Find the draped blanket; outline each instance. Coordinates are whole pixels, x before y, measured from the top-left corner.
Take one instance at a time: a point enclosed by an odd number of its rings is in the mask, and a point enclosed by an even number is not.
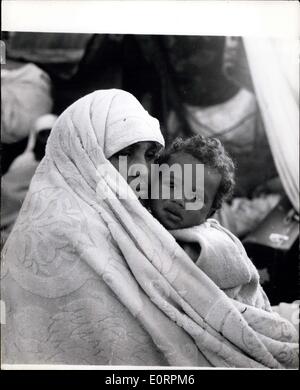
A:
[[[220,288],[224,291],[226,295],[238,302],[268,311],[272,310],[268,299],[259,282],[259,275],[257,270],[252,262],[249,258],[240,240],[228,230],[219,224],[217,220],[213,219],[209,219],[202,224],[198,226],[170,231],[177,241],[183,243],[182,248],[189,249],[184,246],[188,243],[198,243],[201,250],[195,264]]]
[[[62,114],[54,126],[47,144],[46,155],[37,170],[15,226],[3,249],[2,268],[2,297],[6,310],[6,322],[2,328],[2,363],[132,365],[152,365],[275,368],[292,368],[298,366],[298,351],[297,336],[293,325],[274,313],[232,300],[188,257],[168,231],[164,229],[140,203],[125,181],[107,159],[120,149],[136,142],[148,140],[163,143],[157,122],[148,115],[131,95],[119,90],[96,91],[78,101]]]

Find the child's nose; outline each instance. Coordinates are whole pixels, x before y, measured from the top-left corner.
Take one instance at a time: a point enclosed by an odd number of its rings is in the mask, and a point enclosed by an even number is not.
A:
[[[172,201],[178,205],[182,208],[184,208],[184,200],[182,199],[173,199]]]

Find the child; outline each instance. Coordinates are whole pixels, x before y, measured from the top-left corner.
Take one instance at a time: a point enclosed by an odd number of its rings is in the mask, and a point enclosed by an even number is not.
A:
[[[223,202],[231,196],[234,186],[234,163],[225,151],[219,140],[198,135],[185,140],[177,139],[158,159],[158,165],[165,164],[170,167],[175,163],[184,173],[184,168],[188,163],[192,169],[192,175],[188,177],[182,176],[180,185],[175,173],[167,182],[170,188],[170,199],[164,199],[159,191],[159,199],[151,199],[150,206],[152,213],[162,225],[166,227],[199,268],[207,274],[229,297],[246,304],[270,310],[270,304],[260,285],[258,272],[247,255],[241,242],[232,234],[215,220],[210,218],[221,206]],[[192,201],[183,196],[176,200],[175,187],[181,185],[183,195],[184,193],[184,184],[188,180],[195,193],[202,189],[197,187],[197,178],[195,174],[197,164],[204,164],[204,170],[203,207],[194,210],[187,207],[187,203]],[[165,186],[164,179],[161,175],[154,185],[161,189]]]

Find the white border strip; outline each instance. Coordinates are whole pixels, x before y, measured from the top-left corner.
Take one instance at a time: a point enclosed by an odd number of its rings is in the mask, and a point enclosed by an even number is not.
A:
[[[1,367],[2,370],[108,370],[112,371],[119,370],[117,371],[128,370],[165,370],[182,370],[180,371],[189,370],[244,370],[248,370],[253,371],[253,369],[241,368],[226,368],[204,367],[193,367],[153,366],[111,366],[89,365],[55,365],[33,364],[2,364]],[[261,371],[266,369],[262,368]]]
[[[138,1],[76,0],[2,0],[2,31],[66,32],[87,33],[116,33],[153,34],[224,35],[237,36],[241,35],[262,36],[277,36],[294,37],[300,35],[300,22],[299,6],[297,1],[175,1],[168,0],[160,1]]]

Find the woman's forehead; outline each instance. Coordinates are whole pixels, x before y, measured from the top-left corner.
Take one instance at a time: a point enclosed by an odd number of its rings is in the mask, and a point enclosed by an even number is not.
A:
[[[127,147],[133,148],[137,150],[142,150],[140,151],[151,149],[160,149],[162,146],[156,142],[154,141],[139,141],[141,142],[137,142],[130,145]]]

